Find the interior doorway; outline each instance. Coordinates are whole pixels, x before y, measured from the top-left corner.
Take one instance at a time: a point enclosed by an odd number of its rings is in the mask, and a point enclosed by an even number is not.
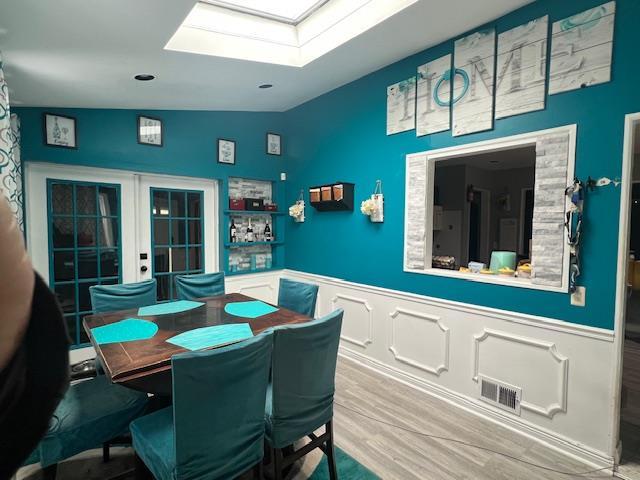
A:
[[[627,115],[625,133],[625,147],[621,199],[620,230],[616,316],[616,337],[619,344],[619,370],[621,389],[619,405],[618,446],[619,464],[617,468],[618,477],[634,480],[640,480],[640,114]]]

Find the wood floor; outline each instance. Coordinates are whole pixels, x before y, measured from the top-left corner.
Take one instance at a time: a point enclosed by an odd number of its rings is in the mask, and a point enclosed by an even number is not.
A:
[[[390,379],[352,361],[340,358],[336,378],[336,404],[334,409],[336,444],[354,458],[385,480],[515,480],[592,479],[611,478],[604,472],[579,475],[593,468],[564,456],[528,438]],[[99,450],[85,453],[60,465],[58,480],[95,480],[108,478],[131,468],[134,453],[128,449],[116,449],[114,461],[102,464]],[[380,423],[355,413],[353,410],[401,427],[443,437],[450,437],[488,449],[498,451],[522,460],[570,473],[562,474],[545,470],[487,451],[439,439],[428,438]],[[320,456],[316,452],[305,463],[294,480],[304,480],[316,466]],[[17,479],[37,480],[41,477],[36,466],[23,468]],[[640,429],[638,429],[638,445],[640,445]]]
[[[349,360],[341,359],[338,368],[334,415],[336,444],[361,463],[385,480],[526,480],[540,480],[578,478],[584,479],[611,478],[606,472],[579,475],[593,469],[521,435],[383,376]],[[573,474],[567,475],[544,470],[494,453],[438,439],[427,438],[376,422],[346,409],[342,405],[395,425],[443,437],[450,437],[496,451],[503,452],[516,458]]]

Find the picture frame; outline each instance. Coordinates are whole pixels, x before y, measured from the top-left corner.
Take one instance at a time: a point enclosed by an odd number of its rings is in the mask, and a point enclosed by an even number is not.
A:
[[[282,152],[281,147],[281,135],[270,132],[266,133],[266,154],[280,156]]]
[[[161,119],[144,115],[137,115],[137,138],[139,144],[161,147],[163,146],[163,125]]]
[[[218,150],[217,159],[218,163],[226,164],[231,165],[235,165],[236,161],[236,142],[232,140],[227,139],[219,138],[217,142],[218,147],[217,152]]]
[[[73,149],[78,149],[77,126],[77,121],[75,117],[57,114],[55,113],[45,112],[43,115],[43,137],[45,145],[55,147]]]

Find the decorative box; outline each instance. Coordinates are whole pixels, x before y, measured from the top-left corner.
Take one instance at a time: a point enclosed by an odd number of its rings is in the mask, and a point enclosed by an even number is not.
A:
[[[310,196],[310,202],[320,202],[320,188],[312,188],[309,190]]]
[[[332,187],[330,186],[324,186],[322,187],[321,188],[321,201],[331,201],[332,199]]]
[[[229,201],[229,209],[232,210],[245,210],[245,200],[243,199],[238,199],[230,198]]]
[[[264,204],[264,200],[263,199],[259,199],[245,198],[244,201],[245,210],[250,211],[264,211],[265,209]]]
[[[267,211],[277,211],[277,204],[265,204],[264,206],[264,210]]]

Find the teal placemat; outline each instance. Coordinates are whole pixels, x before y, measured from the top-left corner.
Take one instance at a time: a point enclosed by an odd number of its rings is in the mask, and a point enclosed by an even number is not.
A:
[[[224,310],[229,314],[240,317],[251,318],[251,319],[275,312],[279,309],[260,301],[249,301],[247,302],[236,302],[225,304]]]
[[[173,314],[191,310],[203,305],[205,303],[183,300],[170,302],[138,308],[138,315],[143,316]]]
[[[200,328],[188,331],[167,339],[167,342],[192,351],[219,346],[240,341],[252,337],[253,333],[248,323],[241,324],[229,324]]]
[[[103,344],[125,342],[139,340],[145,340],[153,337],[158,332],[158,327],[155,323],[148,321],[139,319],[129,318],[108,325],[92,328],[91,333],[97,344]]]

